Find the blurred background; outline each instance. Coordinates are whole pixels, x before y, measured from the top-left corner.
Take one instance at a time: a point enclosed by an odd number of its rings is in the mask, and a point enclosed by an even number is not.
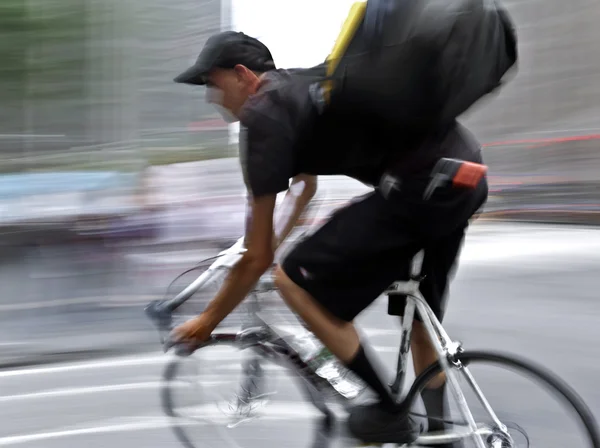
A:
[[[352,1],[232,0],[4,0],[0,1],[0,257],[0,370],[22,368],[27,365],[156,352],[158,339],[142,315],[143,305],[164,293],[169,282],[184,269],[228,246],[243,233],[244,190],[237,159],[237,129],[224,123],[204,99],[203,89],[174,84],[171,79],[193,62],[208,36],[222,29],[236,29],[264,40],[279,67],[308,66],[323,61],[333,44]],[[490,169],[490,198],[483,217],[473,226],[454,288],[448,327],[465,339],[522,352],[563,373],[599,410],[600,396],[592,381],[599,369],[579,360],[599,352],[590,342],[600,310],[596,302],[600,238],[600,96],[600,3],[596,0],[504,0],[515,21],[519,38],[520,61],[517,75],[500,93],[479,103],[462,120],[484,144],[484,157]],[[321,217],[366,188],[343,177],[321,178]],[[51,422],[1,428],[0,445],[30,432],[62,428],[65,423]],[[571,351],[559,362],[553,349],[563,345]],[[80,446],[63,440],[55,446]],[[385,339],[393,350],[395,337]],[[23,405],[23,419],[32,409]],[[52,446],[42,438],[39,446]]]

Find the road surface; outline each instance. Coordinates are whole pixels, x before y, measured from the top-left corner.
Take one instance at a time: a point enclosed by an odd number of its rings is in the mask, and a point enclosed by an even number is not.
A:
[[[581,394],[596,415],[600,415],[600,392],[596,384],[600,373],[598,337],[600,270],[600,231],[594,229],[538,226],[492,225],[474,225],[464,249],[461,265],[451,291],[452,299],[445,325],[451,336],[462,341],[467,347],[504,350],[530,358],[556,372]],[[159,448],[180,446],[161,411],[159,397],[161,372],[169,356],[157,351],[154,336],[139,314],[140,303],[123,303],[118,312],[108,309],[102,317],[105,331],[94,334],[100,322],[80,326],[81,337],[90,339],[90,346],[101,345],[106,336],[129,327],[138,331],[130,341],[140,345],[129,355],[37,367],[0,370],[0,401],[3,417],[0,427],[0,446],[18,446],[26,448],[103,447],[132,447]],[[315,414],[282,372],[273,371],[279,394],[256,426],[238,428],[247,442],[237,440],[241,446],[259,447],[270,446],[309,447]],[[509,376],[490,374],[485,378],[495,386],[489,389],[503,407],[515,407],[543,429],[543,444],[558,434],[568,434],[572,427],[550,411],[546,402],[524,386],[506,386]],[[398,325],[394,318],[385,315],[386,300],[381,298],[361,317],[360,326],[389,368],[393,366],[398,335]],[[234,363],[227,357],[217,357],[215,366],[221,370],[220,380],[229,380]],[[209,442],[209,432],[196,429],[193,433],[199,442]],[[169,262],[186,254],[170,253]],[[201,444],[197,446],[228,446],[224,444]]]

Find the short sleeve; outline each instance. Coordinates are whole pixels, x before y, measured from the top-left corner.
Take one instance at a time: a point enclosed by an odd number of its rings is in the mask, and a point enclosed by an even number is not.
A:
[[[245,181],[254,197],[275,194],[287,190],[289,186],[289,181],[294,175],[293,171],[294,161],[292,140],[286,134],[283,128],[274,123],[270,126],[268,122],[249,126],[246,130],[245,140],[240,154]]]

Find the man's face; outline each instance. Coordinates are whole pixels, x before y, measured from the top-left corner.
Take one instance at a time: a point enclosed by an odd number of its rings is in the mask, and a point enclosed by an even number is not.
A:
[[[255,93],[258,87],[258,77],[251,71],[244,66],[239,65],[232,69],[216,69],[211,72],[208,77],[207,84],[206,101],[212,104],[224,108],[233,115],[232,119],[226,116],[222,117],[227,121],[237,121],[240,110],[247,99],[251,94]]]

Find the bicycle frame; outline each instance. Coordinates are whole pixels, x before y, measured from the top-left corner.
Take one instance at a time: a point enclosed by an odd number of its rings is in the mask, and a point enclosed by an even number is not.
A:
[[[220,268],[231,268],[239,261],[246,250],[244,247],[244,237],[240,237],[231,247],[222,251],[215,257],[215,261],[210,265],[208,269],[201,274],[198,278],[173,298],[167,301],[168,306],[172,310],[176,308],[185,302],[207,282],[214,271]]]
[[[457,357],[462,351],[461,344],[452,340],[446,332],[420,292],[419,285],[423,278],[421,273],[422,251],[413,260],[412,272],[408,281],[404,282],[396,282],[384,292],[390,296],[398,295],[407,297],[402,322],[401,338],[398,357],[396,377],[391,386],[392,392],[397,401],[406,377],[413,320],[416,311],[426,329],[427,333],[437,352],[439,361],[441,365],[463,418],[468,422],[469,433],[457,437],[451,434],[436,436],[422,436],[418,438],[417,444],[437,444],[457,441],[471,435],[475,436],[475,440],[478,448],[487,448],[481,436],[487,433],[478,428],[456,377],[457,372],[449,366],[452,364],[467,377],[467,381],[501,433],[511,440],[506,426],[502,424],[481,391],[467,367],[462,365]],[[415,384],[420,382],[422,376],[415,379]]]
[[[391,387],[393,395],[398,399],[406,378],[413,320],[416,312],[420,317],[437,352],[439,361],[461,412],[468,425],[468,432],[462,433],[425,436],[420,436],[415,443],[432,445],[455,442],[474,435],[478,448],[487,448],[481,436],[494,434],[490,429],[477,427],[458,382],[456,369],[450,368],[450,363],[466,376],[467,381],[499,430],[510,440],[510,436],[505,425],[501,423],[484,396],[467,367],[462,365],[457,357],[462,351],[461,344],[452,340],[448,335],[422,295],[419,291],[421,262],[420,256],[422,252],[414,258],[412,271],[409,280],[405,282],[395,282],[384,292],[390,296],[399,295],[406,297],[406,304],[402,320],[401,338],[398,356],[396,375]],[[173,310],[186,301],[206,283],[217,269],[234,267],[245,251],[243,236],[229,248],[220,252],[208,269],[180,293],[164,304]],[[267,347],[264,336],[256,326],[252,325],[246,329],[242,329],[238,335],[239,339],[247,342],[247,346],[255,349],[272,359],[289,356],[279,347]],[[324,414],[328,415],[327,407],[317,391],[308,390],[311,400]],[[258,316],[259,309],[257,305],[248,312],[254,316],[253,322],[257,325],[261,324],[274,334],[277,334],[266,320]],[[403,398],[411,404],[416,393],[424,386],[422,373],[415,381],[408,396]],[[212,338],[212,343],[219,343],[219,336]]]

